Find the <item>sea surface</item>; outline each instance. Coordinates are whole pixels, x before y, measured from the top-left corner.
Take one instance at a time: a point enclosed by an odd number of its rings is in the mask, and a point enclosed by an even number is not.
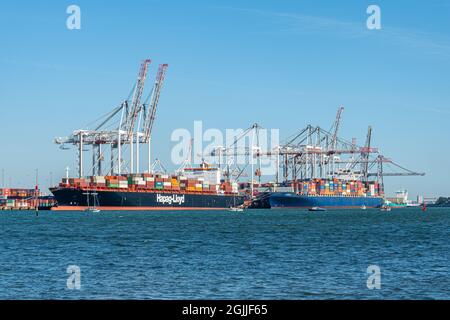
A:
[[[430,208],[424,214],[418,207],[384,212],[375,209],[314,212],[302,210],[250,210],[243,213],[221,211],[177,212],[39,212],[39,217],[33,212],[0,212],[0,299],[450,299],[450,209]],[[372,273],[366,271],[372,264],[380,269],[380,289],[368,289],[367,282]]]

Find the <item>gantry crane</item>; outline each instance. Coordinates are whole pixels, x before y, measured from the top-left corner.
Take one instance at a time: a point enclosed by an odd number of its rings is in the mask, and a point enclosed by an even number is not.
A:
[[[54,142],[61,145],[62,150],[67,148],[63,147],[67,144],[77,145],[78,149],[78,171],[79,177],[84,177],[83,160],[84,147],[88,145],[92,145],[92,175],[103,175],[102,162],[105,158],[101,145],[110,145],[111,166],[107,173],[112,174],[121,174],[123,165],[122,150],[122,146],[130,146],[129,173],[134,173],[134,144],[137,143],[136,154],[137,169],[139,170],[139,143],[144,141],[149,141],[151,129],[153,124],[156,110],[167,64],[161,65],[159,69],[155,86],[153,89],[152,98],[148,107],[151,112],[147,118],[146,105],[140,102],[143,94],[146,79],[151,59],[146,59],[141,62],[137,79],[133,89],[131,100],[128,98],[110,112],[102,117],[100,123],[93,129],[83,129],[75,130],[69,137],[55,138]],[[144,117],[144,121],[143,134],[140,130],[140,121]],[[151,120],[146,120],[149,116]],[[115,150],[117,150],[117,155],[115,155]],[[150,169],[150,159],[149,161],[149,171]]]
[[[279,146],[273,146],[267,150],[258,149],[257,153],[253,153],[253,145],[236,150],[237,141],[245,139],[254,134],[254,129],[260,126],[255,125],[244,131],[242,135],[238,136],[233,144],[223,150],[219,155],[232,160],[236,156],[244,155],[248,157],[276,157],[276,181],[278,185],[279,169],[283,171],[283,183],[293,183],[295,189],[297,179],[336,178],[347,180],[362,180],[366,181],[370,178],[375,179],[383,185],[383,176],[421,176],[425,174],[404,168],[380,154],[378,149],[371,146],[372,127],[369,127],[364,147],[356,146],[356,140],[350,142],[341,138],[338,134],[344,108],[339,106],[335,121],[329,131],[317,126],[309,125],[289,138]],[[388,165],[400,170],[388,172],[383,168]],[[240,173],[245,169],[237,168]],[[216,152],[210,156],[218,156]],[[370,172],[373,168],[377,172]]]

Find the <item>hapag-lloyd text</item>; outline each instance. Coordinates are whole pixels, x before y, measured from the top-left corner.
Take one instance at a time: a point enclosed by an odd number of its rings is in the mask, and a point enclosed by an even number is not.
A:
[[[157,199],[155,200],[159,203],[173,205],[171,204],[176,204],[180,205],[184,203],[185,201],[185,196],[183,195],[167,195],[157,194]]]

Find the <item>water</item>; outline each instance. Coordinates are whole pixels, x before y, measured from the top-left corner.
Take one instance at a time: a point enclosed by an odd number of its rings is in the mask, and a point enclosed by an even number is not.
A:
[[[381,212],[376,210],[329,211],[325,212],[258,210],[243,213],[221,212],[103,212],[99,213],[69,212],[61,213],[41,212],[38,218],[32,212],[0,213],[0,299],[200,299],[385,299],[450,299],[449,248],[450,209],[430,209],[424,214],[417,208]],[[381,270],[381,290],[368,290],[367,285],[367,269],[368,265],[378,265]],[[81,290],[67,289],[68,265],[78,265],[81,271]]]

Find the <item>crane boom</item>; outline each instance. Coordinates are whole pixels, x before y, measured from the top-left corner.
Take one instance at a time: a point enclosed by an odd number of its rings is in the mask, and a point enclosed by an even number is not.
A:
[[[331,148],[334,149],[336,148],[338,133],[342,116],[343,110],[344,112],[344,107],[340,106],[342,107],[339,107],[337,112],[335,122],[333,125],[333,134],[331,144]]]
[[[371,145],[372,127],[370,126],[369,125],[368,129],[365,146],[362,151],[361,156],[362,160],[363,160],[361,165],[362,167],[363,177],[364,181],[367,181],[368,177],[368,163],[370,152]]]
[[[400,172],[384,173],[385,172],[381,173],[382,176],[386,176],[390,177],[395,176],[425,176],[425,173],[421,172]],[[381,174],[375,173],[368,173],[367,176],[372,177],[374,177],[379,175]]]
[[[131,107],[128,111],[122,128],[127,133],[127,137],[130,138],[133,134],[135,124],[140,110],[141,104],[140,102],[142,95],[147,74],[149,64],[151,63],[151,59],[146,59],[141,64],[136,84],[131,103]]]
[[[146,116],[145,116],[143,128],[143,138],[142,143],[148,143],[151,137],[151,133],[155,118],[157,106],[159,101],[160,94],[163,84],[168,64],[160,64],[158,70],[149,104]]]

